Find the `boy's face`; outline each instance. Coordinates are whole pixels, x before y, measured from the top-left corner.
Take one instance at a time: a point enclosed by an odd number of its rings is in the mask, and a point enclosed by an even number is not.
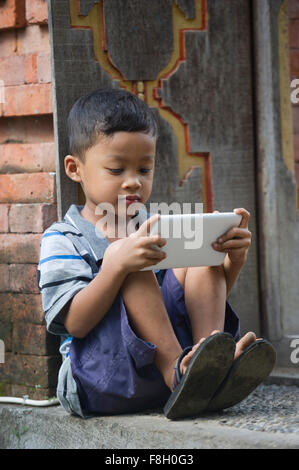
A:
[[[101,203],[112,203],[116,216],[118,212],[118,196],[122,196],[126,200],[126,208],[133,202],[145,203],[151,194],[154,170],[156,146],[156,138],[141,132],[118,132],[110,137],[100,137],[95,145],[86,152],[84,164],[75,157],[69,156],[65,157],[65,169],[69,177],[77,182],[81,182],[86,199],[84,210],[91,222],[96,222],[99,217],[95,215],[96,206]],[[129,200],[127,196],[137,197]],[[95,220],[90,220],[93,214]]]

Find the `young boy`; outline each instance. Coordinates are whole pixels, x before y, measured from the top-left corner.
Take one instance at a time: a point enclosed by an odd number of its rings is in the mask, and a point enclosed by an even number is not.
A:
[[[239,340],[239,319],[225,300],[245,263],[252,236],[248,229],[249,213],[244,209],[235,209],[243,217],[240,226],[227,232],[214,245],[214,249],[227,253],[224,264],[217,267],[199,267],[170,269],[157,272],[140,270],[156,264],[165,257],[165,252],[155,250],[155,244],[162,248],[167,241],[159,236],[149,236],[149,227],[160,215],[149,217],[141,211],[128,215],[132,203],[144,204],[150,197],[153,182],[157,134],[157,126],[151,111],[143,101],[123,90],[105,89],[96,91],[78,100],[70,111],[68,122],[70,154],[65,157],[65,172],[72,180],[81,184],[86,200],[84,206],[71,205],[62,223],[56,223],[47,229],[42,237],[38,278],[48,330],[62,337],[61,351],[65,357],[59,373],[57,395],[61,403],[67,411],[85,417],[101,414],[114,414],[140,411],[164,406],[166,416],[173,419],[197,415],[205,411],[221,409],[231,406],[246,397],[272,370],[275,360],[275,353],[271,345],[250,332]],[[127,222],[136,220],[136,231],[124,237],[118,237],[118,222],[124,214]],[[109,223],[98,225],[105,215],[97,208],[102,204],[111,208]],[[119,199],[127,210],[123,214],[119,208]]]

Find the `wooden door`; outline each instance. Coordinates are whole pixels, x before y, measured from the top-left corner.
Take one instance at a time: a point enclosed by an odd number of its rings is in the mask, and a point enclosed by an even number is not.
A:
[[[63,158],[67,153],[66,118],[72,103],[81,95],[101,87],[122,87],[136,94],[155,110],[159,126],[155,182],[150,202],[185,203],[203,202],[205,211],[230,211],[237,207],[244,207],[251,212],[250,228],[254,236],[247,263],[230,297],[231,302],[241,318],[243,333],[249,329],[260,333],[260,308],[257,257],[256,192],[253,121],[251,12],[249,0],[150,0],[59,0],[49,0],[49,23],[52,48],[54,107],[57,154],[57,187],[60,218],[71,203],[82,201],[82,195],[78,197],[78,187],[64,175]]]

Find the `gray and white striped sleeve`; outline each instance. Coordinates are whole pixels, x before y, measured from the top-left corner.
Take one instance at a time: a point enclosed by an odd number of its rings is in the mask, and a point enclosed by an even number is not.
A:
[[[42,304],[45,315],[46,323],[48,331],[55,334],[63,335],[68,333],[65,328],[59,314],[64,306],[73,298],[75,294],[88,285],[94,277],[90,266],[80,255],[70,240],[62,232],[52,231],[47,229],[42,237],[40,247],[40,260],[37,268],[38,284],[42,297]]]

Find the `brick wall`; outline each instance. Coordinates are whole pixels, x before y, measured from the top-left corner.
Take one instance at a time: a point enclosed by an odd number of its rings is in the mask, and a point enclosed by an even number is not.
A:
[[[295,79],[295,78],[299,79],[299,0],[288,0],[289,33],[290,47],[290,76],[291,80]],[[298,196],[297,200],[299,205],[299,103],[296,104],[292,103],[293,127],[294,156],[295,162],[295,171],[297,186]],[[299,96],[299,93],[296,95]]]
[[[5,363],[0,365],[0,395],[21,396],[28,393],[32,398],[41,398],[54,395],[59,363],[57,352],[57,339],[46,332],[40,294],[37,285],[36,267],[38,262],[41,233],[56,219],[55,163],[51,87],[50,49],[47,22],[47,0],[1,0],[0,5],[0,80],[4,87],[4,102],[0,104],[0,338],[5,342]]]

